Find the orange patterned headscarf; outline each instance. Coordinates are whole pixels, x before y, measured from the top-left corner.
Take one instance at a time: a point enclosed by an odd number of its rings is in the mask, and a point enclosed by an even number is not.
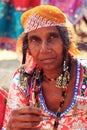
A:
[[[46,5],[40,5],[42,6],[38,6],[27,11],[23,13],[22,17],[21,18],[21,22],[24,28],[24,32],[26,33],[39,28],[43,27],[54,26],[58,26],[56,25],[61,26],[66,26],[70,25],[66,23],[68,22],[66,17],[62,11],[58,8],[54,6]]]
[[[39,5],[41,6],[37,6],[31,9],[30,9],[22,14],[21,18],[21,22],[24,29],[24,33],[23,31],[21,38],[20,36],[17,43],[17,50],[19,50],[21,44],[19,43],[22,43],[23,36],[24,34],[36,29],[44,27],[53,26],[63,26],[68,28],[68,30],[72,30],[72,25],[67,18],[63,12],[58,8],[54,6],[48,5]],[[74,55],[78,53],[78,51],[76,47],[75,48],[75,44],[71,44],[70,51],[73,55],[74,53]]]

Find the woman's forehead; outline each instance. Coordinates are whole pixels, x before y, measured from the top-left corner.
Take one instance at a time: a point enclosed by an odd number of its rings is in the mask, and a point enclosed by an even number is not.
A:
[[[37,29],[34,30],[29,32],[29,34],[35,34],[41,32],[47,33],[46,32],[48,33],[53,32],[58,32],[57,28],[54,26],[50,26],[48,27],[44,27]]]

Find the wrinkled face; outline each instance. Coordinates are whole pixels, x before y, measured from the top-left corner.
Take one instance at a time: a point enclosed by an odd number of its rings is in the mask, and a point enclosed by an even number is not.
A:
[[[63,42],[58,31],[56,27],[52,26],[53,27],[46,27],[42,28],[29,32],[28,41],[28,50],[29,52],[33,57],[37,64],[41,66],[44,70],[55,70],[59,67],[61,67],[63,60]]]

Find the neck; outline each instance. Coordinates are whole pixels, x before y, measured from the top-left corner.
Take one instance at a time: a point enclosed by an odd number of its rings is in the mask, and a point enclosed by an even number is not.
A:
[[[62,72],[63,68],[61,67],[59,68],[54,70],[48,71],[44,71],[44,76],[49,79],[56,79]]]

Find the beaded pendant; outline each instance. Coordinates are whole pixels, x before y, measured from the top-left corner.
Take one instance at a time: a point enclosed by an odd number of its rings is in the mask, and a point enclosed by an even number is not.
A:
[[[63,70],[62,74],[56,79],[56,87],[61,88],[67,88],[67,86],[69,82],[70,78],[70,74],[68,69],[69,69],[68,65],[67,68],[64,60]]]
[[[23,64],[20,69],[19,71],[20,73],[20,79],[19,83],[20,81],[20,86],[24,88],[26,88],[28,85],[28,80],[27,76],[23,75],[27,73],[26,72],[24,68],[25,64]]]

